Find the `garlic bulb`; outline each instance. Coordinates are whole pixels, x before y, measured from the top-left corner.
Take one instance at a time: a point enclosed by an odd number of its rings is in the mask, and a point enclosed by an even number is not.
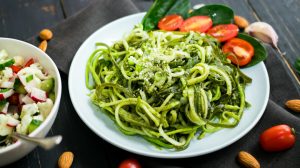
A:
[[[277,34],[273,28],[272,26],[267,23],[263,22],[255,22],[246,27],[245,32],[251,35],[252,36],[257,38],[262,41],[266,43],[268,43],[272,45],[277,48],[278,39],[278,35]]]

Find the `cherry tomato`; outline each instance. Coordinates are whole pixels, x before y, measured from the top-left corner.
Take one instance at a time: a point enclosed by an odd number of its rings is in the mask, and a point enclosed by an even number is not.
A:
[[[177,30],[182,24],[184,21],[184,19],[179,15],[174,14],[166,16],[160,20],[158,24],[158,28],[162,30],[171,31]]]
[[[123,161],[122,161],[119,166],[119,168],[141,168],[141,166],[137,160],[135,159],[127,159]]]
[[[222,24],[213,27],[209,30],[208,31],[207,33],[212,36],[219,40],[221,42],[223,42],[235,37],[238,33],[239,32],[239,28],[234,24]]]
[[[32,58],[28,60],[24,66],[25,67],[29,67],[32,63],[33,65],[34,61],[33,58]]]
[[[233,38],[225,43],[225,44],[222,48],[223,52],[230,54],[226,57],[231,60],[231,62],[237,65],[242,66],[247,65],[251,60],[254,54],[254,49],[252,45],[248,42],[244,40],[237,38]]]
[[[294,145],[296,138],[294,132],[294,130],[290,127],[287,125],[284,124],[280,125],[274,126],[264,131],[260,136],[260,143],[262,148],[266,151],[270,152],[281,151],[290,148]]]
[[[17,73],[23,68],[20,66],[12,65],[11,67],[13,72],[16,73]]]
[[[180,28],[180,31],[185,32],[193,31],[202,33],[207,31],[208,29],[212,27],[213,23],[211,18],[208,16],[194,16],[189,18],[184,21]]]

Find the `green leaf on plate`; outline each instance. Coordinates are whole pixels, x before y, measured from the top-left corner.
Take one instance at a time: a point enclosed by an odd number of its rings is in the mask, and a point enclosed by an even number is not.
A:
[[[299,74],[300,74],[300,58],[299,58],[295,61],[294,66],[295,70],[296,69]]]
[[[248,34],[243,33],[239,33],[237,37],[246,41],[250,43],[254,48],[254,55],[250,63],[245,66],[246,67],[250,67],[255,65],[262,61],[264,61],[267,57],[267,51],[263,45],[262,44],[262,43],[257,40],[253,37],[248,35]]]
[[[209,5],[206,5],[196,10],[194,10],[191,14],[190,12],[190,16],[196,16],[201,15],[210,16],[212,19],[214,25],[223,24],[228,24],[233,23],[234,15],[234,13],[232,9],[224,5],[218,4],[213,4]]]
[[[190,1],[188,0],[155,0],[155,1],[144,17],[142,21],[143,26],[145,31],[153,30],[157,28],[157,25],[160,19],[162,19],[164,16],[172,14],[178,14],[185,18],[188,17],[188,12],[190,8]]]

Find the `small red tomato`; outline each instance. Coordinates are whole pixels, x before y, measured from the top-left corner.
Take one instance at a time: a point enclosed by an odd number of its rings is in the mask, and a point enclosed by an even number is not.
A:
[[[254,47],[248,42],[242,39],[237,38],[233,38],[233,39],[227,41],[222,48],[222,50],[224,53],[228,53],[228,54],[227,58],[231,60],[231,62],[235,64],[236,65],[242,66],[246,65],[251,62],[252,58],[254,54]]]
[[[208,30],[207,34],[208,34],[214,37],[220,41],[221,42],[223,42],[233,38],[238,35],[239,29],[236,25],[232,24],[223,24],[215,26]]]
[[[193,31],[202,33],[207,31],[208,29],[212,27],[213,23],[211,18],[208,16],[194,16],[189,18],[184,21],[180,28],[180,31],[185,32]]]
[[[17,73],[23,68],[20,66],[12,65],[11,67],[13,72],[16,73]]]
[[[119,166],[119,168],[141,168],[141,166],[137,160],[135,159],[127,159],[123,161],[122,161]]]
[[[28,60],[24,66],[25,67],[29,67],[32,63],[33,65],[34,61],[33,58],[32,58]]]
[[[158,24],[158,28],[161,30],[172,31],[177,30],[182,24],[184,20],[180,15],[173,14],[171,15],[166,16],[160,20]]]
[[[294,145],[296,138],[294,132],[294,130],[290,127],[287,125],[284,124],[280,125],[274,126],[264,131],[260,136],[260,142],[261,146],[265,151],[272,152],[285,150],[290,148]]]

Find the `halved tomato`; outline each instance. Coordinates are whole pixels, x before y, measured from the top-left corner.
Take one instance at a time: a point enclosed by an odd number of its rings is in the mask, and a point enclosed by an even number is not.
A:
[[[211,18],[208,16],[194,16],[189,18],[184,21],[180,28],[180,31],[185,32],[193,31],[202,33],[207,31],[208,29],[212,27],[213,23]]]
[[[239,28],[234,24],[222,24],[220,25],[214,26],[214,27],[209,30],[208,30],[207,34],[208,34],[216,38],[221,42],[223,42],[235,37],[238,33],[239,32]]]
[[[252,45],[248,42],[242,39],[236,38],[234,38],[225,43],[225,44],[222,49],[224,53],[228,53],[229,55],[226,57],[229,59],[235,64],[241,66],[247,65],[251,60],[254,54],[254,49]]]
[[[158,24],[158,28],[161,30],[172,31],[176,30],[181,26],[184,21],[184,19],[179,15],[174,14],[166,16],[160,20]]]

